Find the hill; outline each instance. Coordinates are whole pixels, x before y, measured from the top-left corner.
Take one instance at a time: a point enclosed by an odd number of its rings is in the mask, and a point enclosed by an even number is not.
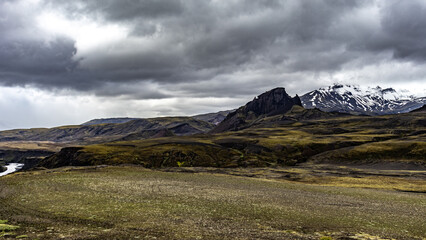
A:
[[[137,119],[121,123],[87,124],[85,125],[64,126],[47,129],[46,128],[10,130],[0,132],[0,142],[5,141],[40,141],[63,142],[81,145],[92,143],[96,143],[105,142],[123,139],[141,139],[173,135],[182,136],[206,132],[212,129],[215,125],[189,117],[162,117],[164,118]],[[164,136],[163,132],[167,129],[168,133]],[[93,123],[96,121],[90,121]]]
[[[102,118],[100,119],[93,119],[82,124],[80,125],[96,125],[103,124],[120,123],[125,123],[133,120],[137,120],[141,118]]]
[[[426,120],[423,113],[409,113],[396,115],[376,116],[355,116],[336,113],[328,113],[315,109],[304,109],[299,106],[295,106],[286,113],[262,118],[245,129],[214,134],[206,134],[190,136],[176,136],[153,139],[114,142],[73,148],[65,148],[60,152],[42,161],[39,166],[51,168],[69,165],[84,165],[119,164],[128,163],[151,167],[199,166],[207,167],[271,167],[285,165],[291,165],[308,162],[348,164],[357,163],[368,163],[407,162],[421,166],[426,166]]]
[[[203,121],[208,122],[215,125],[219,124],[220,122],[224,120],[228,113],[229,113],[235,110],[227,110],[225,111],[221,111],[212,113],[208,113],[191,116],[192,118]],[[125,123],[134,120],[143,119],[141,118],[130,118],[127,117],[123,118],[108,118],[94,119],[86,122],[80,125],[97,125],[101,124],[120,123]]]
[[[236,110],[227,110],[225,111],[220,111],[215,113],[211,113],[203,114],[192,116],[193,118],[211,123],[215,125],[217,125],[225,119],[227,115]]]

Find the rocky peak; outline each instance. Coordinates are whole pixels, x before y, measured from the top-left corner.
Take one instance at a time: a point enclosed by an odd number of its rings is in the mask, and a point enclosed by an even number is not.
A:
[[[229,114],[227,116],[216,128],[211,131],[212,133],[222,132],[230,130],[235,130],[242,129],[250,125],[254,121],[260,117],[265,116],[271,116],[276,115],[283,114],[291,110],[294,105],[302,106],[301,100],[297,95],[293,98],[289,96],[286,92],[284,88],[275,88],[260,95],[256,97],[245,105],[236,110],[236,111]]]
[[[285,113],[291,109],[293,105],[297,105],[302,106],[300,99],[297,95],[293,98],[289,96],[286,92],[284,88],[275,88],[260,95],[256,97],[250,102],[243,107],[242,112],[246,113],[253,112],[256,116],[265,115],[270,115],[268,116],[275,115]]]

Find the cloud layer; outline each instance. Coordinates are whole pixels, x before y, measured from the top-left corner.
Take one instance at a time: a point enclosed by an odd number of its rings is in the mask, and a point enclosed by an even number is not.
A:
[[[404,1],[390,0],[349,0],[345,1],[323,0],[302,1],[298,0],[262,0],[258,1],[240,0],[223,1],[219,0],[202,1],[194,0],[73,0],[4,0],[0,4],[0,86],[33,88],[53,92],[70,91],[77,95],[145,100],[206,98],[242,100],[274,87],[283,86],[292,94],[301,93],[336,82],[405,87],[417,90],[419,94],[424,94],[426,71],[426,2],[421,0]],[[182,105],[180,113],[190,106]],[[228,101],[223,108],[231,107]]]

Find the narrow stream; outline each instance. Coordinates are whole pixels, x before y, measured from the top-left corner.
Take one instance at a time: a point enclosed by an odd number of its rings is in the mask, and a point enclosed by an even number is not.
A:
[[[17,171],[21,169],[24,165],[25,164],[19,163],[10,163],[4,167],[8,168],[7,169],[6,171],[2,172],[0,172],[0,177],[3,176],[4,176]]]

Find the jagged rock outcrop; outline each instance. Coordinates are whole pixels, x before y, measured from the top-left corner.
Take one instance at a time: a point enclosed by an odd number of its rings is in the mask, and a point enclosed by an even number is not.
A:
[[[295,105],[302,106],[300,98],[297,95],[293,98],[287,94],[284,88],[275,88],[256,97],[245,105],[233,112],[228,114],[228,116],[215,128],[210,133],[217,133],[226,131],[230,131],[239,130],[245,128],[250,125],[250,123],[256,120],[261,117],[273,116],[286,113]]]
[[[68,166],[85,166],[92,165],[88,158],[84,157],[83,147],[66,147],[62,149],[61,150],[61,151],[46,158],[40,161],[36,167],[55,168],[55,167]]]
[[[286,92],[284,88],[276,88],[262,94],[257,97],[252,101],[248,103],[241,109],[243,113],[247,114],[253,112],[256,116],[265,115],[271,116],[285,113],[291,109],[295,105],[300,105],[301,107],[301,102],[298,96],[291,98]]]

